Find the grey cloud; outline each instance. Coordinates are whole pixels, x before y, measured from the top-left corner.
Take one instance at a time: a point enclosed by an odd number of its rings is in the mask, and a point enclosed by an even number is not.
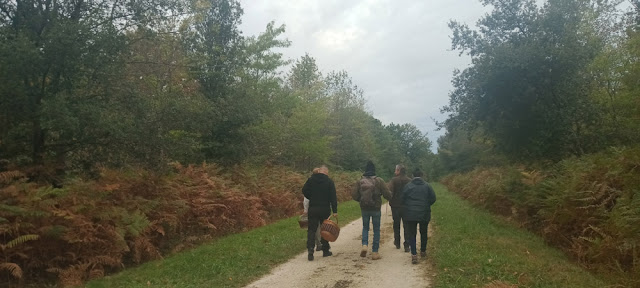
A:
[[[434,144],[443,131],[434,131],[435,125],[431,119],[443,120],[447,116],[440,114],[439,109],[448,102],[448,93],[452,89],[450,79],[455,68],[463,69],[470,63],[467,57],[458,57],[458,53],[450,50],[450,31],[447,25],[450,18],[473,25],[488,9],[475,0],[443,0],[435,1],[413,0],[360,0],[356,1],[324,0],[291,1],[287,0],[243,1],[245,12],[242,29],[246,35],[255,35],[262,31],[268,21],[275,20],[277,24],[287,24],[286,37],[292,41],[292,46],[282,52],[287,58],[296,59],[308,52],[313,56],[324,73],[333,70],[346,70],[364,91],[370,112],[385,124],[393,123],[412,123],[428,134]]]

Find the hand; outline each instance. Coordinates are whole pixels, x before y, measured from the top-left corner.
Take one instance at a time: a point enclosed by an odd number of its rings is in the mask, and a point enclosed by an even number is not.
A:
[[[338,213],[333,213],[332,216],[334,217],[338,217]]]

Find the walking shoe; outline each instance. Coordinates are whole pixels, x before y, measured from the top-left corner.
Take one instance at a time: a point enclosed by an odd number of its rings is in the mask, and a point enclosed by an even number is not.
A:
[[[420,255],[422,258],[426,258],[427,256],[427,255],[426,251],[422,251],[421,250]]]
[[[327,250],[328,251],[323,251],[323,257],[325,257],[332,256],[332,252]]]
[[[308,254],[308,261],[313,261],[314,259],[313,251],[310,251]]]
[[[400,249],[400,241],[398,240],[394,240],[394,244],[396,248],[396,249]]]
[[[362,248],[360,255],[362,257],[366,257],[367,252],[368,248],[368,246],[367,245],[363,245]]]
[[[412,259],[411,263],[414,264],[418,264],[418,259],[417,255],[412,255]]]
[[[322,245],[317,245],[316,247],[316,251],[322,251]]]
[[[377,260],[381,259],[381,257],[379,253],[377,252],[373,252],[372,255],[372,260]]]
[[[410,252],[410,247],[409,246],[405,246],[404,248],[404,252]]]

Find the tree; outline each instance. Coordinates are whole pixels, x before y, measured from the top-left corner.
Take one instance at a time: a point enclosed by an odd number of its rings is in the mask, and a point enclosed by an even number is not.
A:
[[[569,1],[550,0],[541,8],[536,7],[535,1],[526,0],[506,1],[493,1],[487,0],[482,3],[493,5],[494,11],[480,20],[477,31],[470,30],[467,26],[454,21],[450,23],[453,34],[453,48],[468,52],[472,59],[473,66],[454,74],[454,89],[450,95],[450,104],[442,110],[451,114],[444,124],[450,130],[461,129],[472,131],[478,128],[495,141],[496,149],[509,155],[512,159],[527,160],[544,158],[556,160],[568,155],[578,155],[598,148],[591,146],[590,131],[600,116],[590,96],[591,80],[587,68],[604,47],[604,36],[599,33],[592,24],[608,14],[610,4],[606,1],[573,0]]]
[[[400,160],[410,167],[425,169],[429,168],[429,161],[433,154],[430,149],[432,145],[431,141],[427,138],[427,134],[421,132],[414,124],[403,124],[401,125],[392,123],[386,127],[386,129],[396,141],[397,146],[401,156]]]
[[[68,153],[108,142],[110,136],[98,129],[100,120],[99,109],[108,103],[111,94],[110,85],[117,71],[123,64],[122,56],[128,45],[124,33],[139,25],[151,27],[156,24],[151,18],[175,7],[174,2],[161,0],[141,2],[134,5],[117,1],[64,1],[20,0],[0,2],[0,81],[1,113],[0,119],[5,125],[0,130],[2,139],[9,139],[0,143],[0,158],[27,157],[31,163],[42,164],[47,156],[52,156],[62,162]]]

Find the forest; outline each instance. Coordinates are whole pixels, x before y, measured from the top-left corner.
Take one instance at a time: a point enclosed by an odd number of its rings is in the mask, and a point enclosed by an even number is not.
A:
[[[236,0],[68,1],[41,0],[0,1],[0,246],[0,280],[16,284],[52,282],[73,286],[129,265],[160,257],[218,236],[253,228],[298,213],[302,206],[301,187],[312,168],[327,163],[344,201],[355,176],[349,172],[362,169],[367,160],[375,161],[383,175],[390,176],[397,163],[429,168],[436,159],[426,134],[412,124],[382,124],[367,109],[364,93],[345,71],[322,72],[310,54],[293,60],[283,58],[282,51],[292,44],[285,38],[285,26],[270,21],[259,35],[244,35],[239,27],[244,10]]]
[[[452,48],[472,63],[453,72],[449,104],[441,109],[448,117],[437,125],[446,132],[435,144],[412,123],[382,124],[367,107],[366,94],[345,71],[323,71],[311,54],[287,60],[281,52],[292,44],[286,36],[286,23],[268,22],[260,35],[244,35],[240,28],[244,12],[238,0],[59,1],[53,0],[0,0],[0,280],[13,285],[52,283],[70,286],[225,235],[264,225],[299,212],[302,200],[299,190],[310,170],[320,164],[328,164],[342,200],[348,200],[348,190],[367,160],[372,160],[387,180],[397,163],[425,170],[429,181],[440,181],[462,197],[539,234],[588,269],[618,276],[622,285],[640,285],[640,45],[640,0],[567,0],[480,0],[492,10],[474,24],[450,21]]]
[[[584,267],[611,275],[624,287],[639,287],[640,279],[640,94],[640,1],[608,1],[550,0],[541,5],[537,1],[521,0],[506,1],[484,0],[483,4],[492,6],[493,10],[472,26],[454,20],[449,23],[452,33],[452,49],[471,58],[473,64],[462,70],[455,71],[448,105],[441,110],[450,116],[439,125],[447,132],[438,141],[438,157],[443,183],[469,201],[510,219],[542,236],[548,244],[559,247]]]

